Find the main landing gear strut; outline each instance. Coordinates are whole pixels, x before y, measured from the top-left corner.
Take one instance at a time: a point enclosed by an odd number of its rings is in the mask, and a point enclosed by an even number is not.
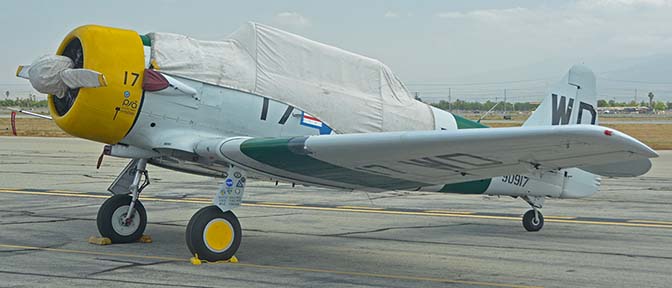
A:
[[[522,221],[523,226],[527,231],[534,232],[541,230],[544,224],[544,218],[542,214],[538,209],[542,208],[542,206],[545,198],[537,196],[526,196],[522,197],[533,209],[527,211],[523,216]]]
[[[106,200],[101,206],[98,212],[97,219],[97,225],[100,235],[108,238],[114,243],[128,243],[137,241],[143,234],[146,227],[147,219],[145,208],[138,199],[141,191],[149,185],[149,178],[146,169],[147,159],[138,159],[130,163],[122,172],[112,185],[110,189],[111,191],[116,184],[123,185],[124,180],[133,179],[130,186],[126,186],[130,190],[130,194],[117,194]]]
[[[242,229],[237,217],[231,210],[241,205],[246,183],[245,171],[232,166],[227,173],[227,177],[213,200],[213,205],[202,208],[193,215],[186,228],[186,242],[189,250],[196,258],[209,261],[230,260],[234,255],[240,246],[242,235]],[[126,243],[138,241],[143,234],[147,221],[147,215],[144,207],[138,198],[142,190],[149,185],[149,178],[146,169],[147,159],[134,159],[126,167],[108,189],[115,195],[105,201],[100,208],[97,217],[97,226],[101,235],[108,238],[114,243]]]

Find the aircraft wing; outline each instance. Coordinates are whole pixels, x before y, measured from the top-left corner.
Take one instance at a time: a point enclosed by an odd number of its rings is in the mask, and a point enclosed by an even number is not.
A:
[[[454,183],[507,175],[533,173],[565,168],[602,165],[658,157],[657,153],[641,142],[623,133],[605,127],[589,125],[476,129],[449,131],[423,131],[311,136],[284,138],[238,138],[204,140],[197,145],[195,153],[210,159],[221,159],[262,174],[299,183],[364,190],[406,190],[435,185]]]

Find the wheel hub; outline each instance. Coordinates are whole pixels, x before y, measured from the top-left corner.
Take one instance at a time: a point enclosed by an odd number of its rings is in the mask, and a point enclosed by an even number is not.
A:
[[[206,247],[213,252],[218,253],[224,252],[232,245],[234,238],[234,230],[232,225],[224,219],[219,218],[210,220],[203,231],[203,239]]]
[[[140,222],[135,219],[138,215],[137,211],[133,208],[132,216],[127,218],[126,216],[128,212],[129,205],[125,205],[117,208],[114,212],[111,220],[114,231],[120,235],[124,236],[128,236],[132,234],[139,228]]]

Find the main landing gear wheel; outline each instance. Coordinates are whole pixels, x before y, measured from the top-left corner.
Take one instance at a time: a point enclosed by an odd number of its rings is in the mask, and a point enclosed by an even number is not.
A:
[[[240,223],[237,218],[231,211],[223,212],[215,205],[202,208],[193,215],[187,226],[186,233],[186,242],[189,249],[192,254],[197,254],[199,259],[207,260],[212,262],[222,260],[227,260],[234,256],[240,245],[242,234]]]
[[[130,195],[114,195],[105,201],[101,206],[98,212],[97,219],[97,226],[100,234],[104,237],[110,238],[113,243],[128,243],[137,241],[142,236],[145,229],[147,221],[146,210],[140,201],[136,200],[131,217],[127,219],[127,215],[132,198]]]
[[[534,232],[538,231],[543,228],[544,222],[544,218],[541,212],[537,210],[533,209],[528,211],[523,215],[522,222],[524,227],[527,231]]]

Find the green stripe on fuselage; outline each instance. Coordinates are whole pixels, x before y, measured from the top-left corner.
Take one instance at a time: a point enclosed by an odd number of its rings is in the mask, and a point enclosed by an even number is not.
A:
[[[485,179],[465,182],[449,184],[444,185],[439,191],[440,192],[450,193],[469,194],[483,194],[487,190],[492,180],[491,178]]]
[[[245,141],[241,144],[240,149],[245,155],[257,161],[273,167],[294,173],[311,177],[354,185],[392,190],[414,189],[424,186],[429,186],[430,184],[394,178],[338,166],[319,160],[310,156],[301,154],[291,150],[289,146],[292,139],[298,139],[302,137],[295,138],[272,138],[250,139]]]
[[[455,114],[452,114],[454,117],[456,121],[457,127],[459,129],[464,129],[483,128],[489,128],[489,127],[478,122],[467,119],[462,117]]]

